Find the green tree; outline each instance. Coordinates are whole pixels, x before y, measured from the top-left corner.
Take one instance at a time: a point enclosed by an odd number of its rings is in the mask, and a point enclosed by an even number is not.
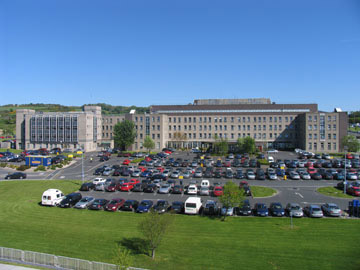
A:
[[[129,250],[122,247],[123,246],[118,245],[115,250],[114,253],[113,263],[119,266],[119,270],[125,270],[129,268],[133,263],[133,258],[131,255]]]
[[[155,142],[149,137],[151,136],[146,136],[144,140],[143,146],[148,150],[149,153],[152,149],[156,148],[155,147]]]
[[[355,136],[351,135],[348,135],[343,137],[342,142],[343,147],[345,146],[347,147],[349,152],[358,152],[360,148],[360,143]]]
[[[135,124],[132,121],[126,120],[123,121],[118,123],[114,126],[114,142],[116,147],[120,147],[123,150],[125,150],[134,143],[136,134],[135,128]]]
[[[220,138],[217,136],[215,136],[214,148],[214,152],[219,155],[225,155],[227,154],[229,149],[229,145],[227,139],[225,138]]]
[[[241,207],[243,201],[245,197],[244,192],[244,190],[239,188],[234,182],[228,181],[225,185],[223,191],[223,195],[219,196],[219,200],[222,205],[222,206],[226,208],[225,215],[223,215],[222,220],[225,221],[226,217],[227,210],[230,208],[239,207]]]
[[[173,221],[173,215],[169,214],[160,214],[151,209],[151,210],[139,224],[139,230],[143,235],[148,244],[147,248],[151,249],[151,256],[153,260],[155,257],[155,252],[156,248],[160,245],[163,238],[169,229]]]
[[[240,152],[243,153],[247,153],[252,154],[256,152],[255,140],[252,138],[248,136],[244,138],[238,138],[237,142],[237,146]]]

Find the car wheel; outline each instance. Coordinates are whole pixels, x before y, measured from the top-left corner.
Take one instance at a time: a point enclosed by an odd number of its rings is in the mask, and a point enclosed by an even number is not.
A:
[[[21,177],[20,175],[19,179],[23,179],[22,175]]]

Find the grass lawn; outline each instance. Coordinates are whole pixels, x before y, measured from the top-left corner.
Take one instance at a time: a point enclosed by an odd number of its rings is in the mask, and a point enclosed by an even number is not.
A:
[[[157,251],[157,260],[153,261],[137,247],[142,240],[136,226],[145,215],[129,213],[114,213],[44,207],[38,205],[43,191],[49,188],[58,188],[66,193],[76,190],[80,185],[80,181],[27,181],[18,181],[0,182],[0,246],[9,247],[112,263],[114,247],[119,243],[131,249],[134,257],[134,266],[152,269],[299,269],[360,269],[360,219],[314,219],[306,218],[293,220],[294,228],[290,230],[288,218],[281,218],[229,217],[226,222],[206,217],[177,215],[170,231]]]
[[[0,152],[5,152],[9,151],[16,154],[19,154],[24,150],[14,149],[0,148]]]
[[[251,192],[252,190],[253,197],[266,197],[274,195],[277,191],[274,189],[266,187],[260,186],[251,186]]]
[[[317,191],[318,192],[324,195],[335,197],[346,198],[350,198],[356,199],[356,197],[346,194],[343,193],[343,190],[340,190],[334,187],[320,187],[322,188],[318,188]]]

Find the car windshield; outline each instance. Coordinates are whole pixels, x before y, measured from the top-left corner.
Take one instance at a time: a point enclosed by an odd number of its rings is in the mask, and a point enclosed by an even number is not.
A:
[[[334,205],[330,205],[329,208],[332,209],[338,209],[338,207]]]
[[[147,202],[141,202],[141,205],[143,206],[147,206],[151,203]]]
[[[163,185],[162,188],[169,188],[169,185]]]
[[[110,204],[115,204],[119,202],[116,200],[112,200],[111,199]]]
[[[315,207],[314,206],[313,211],[321,211],[321,209],[317,207]]]
[[[276,204],[272,206],[274,207],[272,208],[277,209],[281,209],[281,206],[277,204]]]
[[[93,198],[87,197],[85,197],[81,199],[80,202],[87,202],[91,200]]]
[[[189,208],[196,208],[196,204],[194,203],[186,203],[186,207]]]
[[[165,202],[164,201],[160,201],[156,204],[159,206],[164,206],[165,204]]]
[[[300,207],[298,206],[293,206],[292,205],[291,210],[300,210]]]

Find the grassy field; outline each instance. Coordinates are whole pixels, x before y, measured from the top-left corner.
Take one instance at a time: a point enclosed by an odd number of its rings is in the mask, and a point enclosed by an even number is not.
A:
[[[260,186],[251,186],[251,189],[253,197],[266,197],[274,195],[277,191],[274,189],[266,187]]]
[[[335,197],[346,198],[351,198],[355,199],[356,197],[346,194],[343,193],[343,190],[340,190],[334,187],[320,187],[322,188],[318,188],[317,191],[318,192],[324,195]]]
[[[139,247],[142,240],[136,226],[144,216],[140,214],[99,212],[87,210],[65,209],[38,206],[42,192],[49,188],[58,188],[67,193],[79,189],[80,181],[2,181],[0,185],[0,246],[17,248],[104,262],[112,262],[114,248],[118,243],[129,248],[134,256],[134,266],[152,269],[300,269],[360,269],[360,238],[359,233],[360,219],[343,220],[335,219],[294,219],[294,228],[290,229],[288,218],[228,218],[226,222],[206,217],[177,215],[173,226],[158,250],[156,260],[152,261]]]
[[[23,150],[16,149],[12,149],[0,148],[0,152],[5,152],[9,151],[16,154],[20,154]]]

